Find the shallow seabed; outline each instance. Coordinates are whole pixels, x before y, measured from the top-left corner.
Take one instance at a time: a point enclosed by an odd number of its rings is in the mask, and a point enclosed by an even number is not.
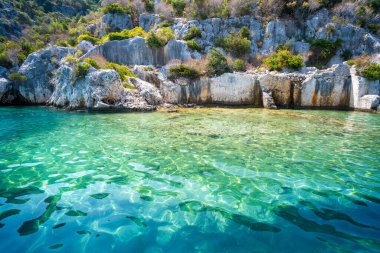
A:
[[[259,109],[181,109],[179,113],[157,112],[153,113],[103,114],[70,112],[34,107],[18,108],[0,108],[0,252],[207,252],[380,252],[380,115],[359,112],[267,110]]]

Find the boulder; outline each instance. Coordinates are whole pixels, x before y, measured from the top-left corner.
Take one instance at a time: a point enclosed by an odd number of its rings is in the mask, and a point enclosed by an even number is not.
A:
[[[153,85],[152,84],[142,80],[138,78],[129,78],[129,81],[139,90],[139,94],[144,98],[149,105],[153,105],[155,106],[161,104],[163,100],[159,90]]]
[[[331,69],[322,70],[308,76],[301,86],[300,95],[300,106],[305,107],[328,107],[345,108],[349,108],[350,103],[351,85],[351,79],[350,70],[348,66],[344,64],[334,65]]]
[[[146,31],[148,31],[160,23],[160,19],[159,15],[155,14],[150,14],[144,13],[139,16],[139,26],[141,27]]]
[[[4,78],[0,78],[0,104],[8,104],[12,102],[14,98],[13,94],[12,93],[12,82]]]
[[[364,110],[377,110],[380,105],[380,96],[378,95],[365,95],[359,98],[359,105],[357,109]]]
[[[26,81],[18,82],[15,87],[20,96],[18,99],[24,103],[29,104],[43,104],[47,102],[51,96],[54,90],[54,83],[53,81],[54,73],[60,65],[60,61],[69,54],[74,54],[75,50],[69,48],[53,46],[49,48],[30,54],[19,69],[20,74],[26,77]]]
[[[82,41],[77,45],[77,49],[81,51],[81,52],[85,54],[86,53],[92,49],[94,48],[94,46],[91,42],[84,40]]]
[[[134,110],[143,111],[155,109],[155,104],[160,99],[153,94],[146,94],[149,90],[148,84],[141,84],[140,87],[144,92],[142,97],[141,91],[124,89],[119,74],[113,70],[97,70],[93,69],[84,77],[80,77],[76,76],[76,72],[74,66],[64,65],[58,69],[54,81],[56,88],[48,102],[50,105],[71,109],[107,110]],[[148,103],[147,98],[151,99]],[[154,104],[149,104],[150,101]]]
[[[131,15],[127,14],[113,14],[110,13],[103,15],[102,20],[100,27],[99,36],[101,37],[108,33],[109,32],[116,32],[121,31],[125,29],[131,29],[133,28],[133,24],[132,20]]]

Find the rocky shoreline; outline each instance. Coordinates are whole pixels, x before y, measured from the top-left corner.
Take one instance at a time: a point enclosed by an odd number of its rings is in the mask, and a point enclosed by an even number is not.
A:
[[[45,105],[70,109],[151,111],[168,104],[175,105],[193,104],[213,106],[246,106],[266,108],[308,108],[380,111],[380,81],[370,81],[358,75],[356,67],[349,65],[340,58],[341,50],[349,50],[354,55],[370,54],[374,62],[380,63],[380,39],[362,29],[351,25],[337,24],[332,22],[326,10],[321,10],[306,21],[302,29],[293,21],[271,21],[265,26],[252,17],[224,19],[217,18],[201,20],[176,19],[171,26],[178,40],[172,39],[162,48],[153,48],[148,46],[146,39],[137,36],[128,39],[111,41],[96,45],[84,40],[75,48],[52,46],[29,55],[16,73],[24,78],[12,81],[3,76],[0,80],[0,105]],[[286,71],[279,72],[256,69],[240,72],[225,73],[219,76],[204,76],[197,78],[171,78],[168,69],[172,61],[183,62],[200,59],[211,49],[217,36],[229,36],[230,30],[237,31],[243,26],[248,27],[251,32],[251,51],[247,57],[272,54],[279,45],[291,45],[293,51],[301,55],[307,62],[310,45],[307,41],[296,39],[302,37],[342,39],[342,47],[328,63],[329,68],[320,70],[314,67],[305,67],[297,71]],[[114,69],[97,69],[92,67],[82,76],[78,76],[77,69],[79,62],[92,57],[100,57],[107,61],[129,66],[136,77],[128,77],[125,81]],[[131,29],[133,25],[129,15],[123,17],[108,14],[103,17],[102,23],[87,27],[93,34],[103,31],[104,27],[124,29]],[[194,39],[203,49],[202,53],[192,50],[183,39],[191,27],[197,27],[201,32],[201,37]],[[161,24],[161,19],[156,15],[142,14],[139,19],[139,25],[146,31]],[[76,58],[77,66],[70,63],[66,58],[75,56],[79,51],[84,55]]]

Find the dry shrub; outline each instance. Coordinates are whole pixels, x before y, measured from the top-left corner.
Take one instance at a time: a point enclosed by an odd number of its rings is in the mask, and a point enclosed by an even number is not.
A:
[[[280,17],[286,5],[286,1],[282,0],[268,0],[266,1],[260,1],[259,6],[259,7],[262,17],[266,18],[273,19]]]
[[[167,19],[173,17],[173,12],[174,14],[173,8],[172,6],[162,1],[155,5],[155,13],[158,14],[163,17]]]
[[[102,56],[98,54],[96,54],[89,57],[90,58],[96,61],[96,63],[101,67],[99,68],[104,68],[109,62]]]
[[[101,2],[101,6],[104,7],[111,4],[116,3],[118,3],[124,6],[127,6],[130,2],[130,0],[102,0]]]
[[[310,11],[314,11],[318,10],[321,6],[320,0],[309,0],[308,2],[308,6],[310,10]]]
[[[200,59],[194,59],[188,60],[184,62],[184,65],[191,67],[198,71],[201,75],[205,75],[207,71],[207,66],[208,62],[206,58],[202,58]]]
[[[141,0],[134,0],[130,2],[130,5],[135,12],[139,15],[145,11],[145,5],[143,1]]]
[[[241,16],[250,15],[254,14],[254,10],[257,8],[257,4],[256,1],[238,0],[230,0],[228,6],[229,12],[231,17],[237,17]]]
[[[343,2],[339,4],[338,4],[334,7],[332,11],[334,15],[340,18],[348,21],[353,22],[355,21],[356,17],[357,4],[352,2]]]

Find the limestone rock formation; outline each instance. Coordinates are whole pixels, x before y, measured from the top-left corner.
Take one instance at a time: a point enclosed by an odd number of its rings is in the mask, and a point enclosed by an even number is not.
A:
[[[8,104],[12,102],[14,98],[12,94],[12,83],[8,80],[4,78],[0,78],[0,104]]]
[[[20,68],[19,73],[26,77],[26,81],[21,81],[16,84],[15,88],[20,97],[19,99],[25,103],[30,104],[43,104],[47,102],[54,90],[54,83],[52,82],[55,70],[58,69],[61,60],[69,54],[73,54],[76,50],[68,48],[55,46],[30,54]]]
[[[117,14],[107,13],[109,14],[105,14],[102,18],[102,22],[100,24],[99,35],[100,37],[104,36],[107,32],[116,32],[121,31],[125,29],[131,29],[133,28],[133,24],[132,20],[131,15],[125,14],[121,14],[115,13]]]
[[[108,61],[126,65],[156,65],[161,66],[166,64],[172,60],[179,60],[183,61],[195,58],[199,58],[199,55],[192,52],[184,41],[173,40],[169,41],[165,47],[156,49],[148,46],[144,38],[138,37],[134,37],[134,38],[116,41],[109,41],[101,45],[95,47],[82,57],[83,58],[95,55],[100,55],[107,59]]]

